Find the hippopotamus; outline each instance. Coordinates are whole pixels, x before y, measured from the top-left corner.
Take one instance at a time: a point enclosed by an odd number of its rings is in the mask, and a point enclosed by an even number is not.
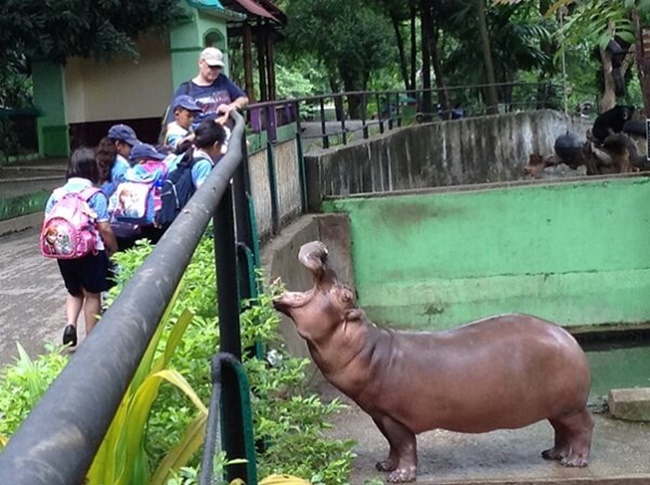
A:
[[[300,336],[305,339],[314,362],[328,381],[358,404],[373,420],[390,445],[388,457],[376,465],[379,470],[389,472],[388,481],[393,483],[415,481],[417,465],[416,435],[427,430],[440,429],[468,433],[480,433],[498,429],[520,428],[545,419],[550,422],[555,434],[553,447],[542,452],[543,457],[569,467],[585,467],[588,463],[594,421],[586,406],[590,387],[590,372],[584,352],[570,333],[558,325],[530,315],[508,314],[488,317],[453,329],[434,332],[398,331],[375,326],[357,306],[354,291],[340,282],[327,261],[328,249],[319,240],[302,245],[298,258],[313,275],[315,286],[306,292],[287,291],[274,298],[274,307],[292,319]]]

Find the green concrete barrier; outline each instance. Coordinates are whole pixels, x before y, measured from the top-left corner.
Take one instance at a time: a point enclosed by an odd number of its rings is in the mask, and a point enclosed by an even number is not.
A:
[[[8,220],[14,218],[43,211],[43,210],[52,191],[42,191],[5,198],[0,197],[0,221]]]
[[[361,196],[327,200],[323,206],[326,212],[343,212],[349,214],[355,279],[360,304],[374,322],[397,326],[433,330],[453,327],[481,317],[508,312],[531,313],[568,326],[623,323],[632,324],[650,322],[650,209],[650,177],[629,177],[501,187],[477,186],[455,191],[402,192],[384,196]]]

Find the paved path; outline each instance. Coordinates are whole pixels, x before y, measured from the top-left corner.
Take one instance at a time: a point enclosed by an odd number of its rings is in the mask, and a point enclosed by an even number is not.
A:
[[[0,327],[3,337],[0,341],[0,367],[12,362],[17,354],[16,342],[20,342],[32,358],[43,352],[45,341],[60,342],[60,334],[65,323],[65,300],[66,292],[55,261],[42,257],[38,247],[38,229],[32,228],[21,232],[0,237]]]

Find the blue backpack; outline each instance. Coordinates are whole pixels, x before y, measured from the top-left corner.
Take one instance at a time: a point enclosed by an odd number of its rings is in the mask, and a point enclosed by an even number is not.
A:
[[[194,149],[188,149],[182,156],[176,168],[169,173],[162,186],[160,193],[161,203],[161,207],[156,216],[156,222],[162,229],[167,229],[194,194],[196,190],[192,178],[192,168],[195,162],[204,158],[200,157],[194,158]]]
[[[120,223],[128,223],[138,225],[153,225],[155,218],[155,214],[160,205],[158,201],[160,188],[165,178],[167,170],[165,162],[152,160],[134,166],[127,170],[124,181],[120,182],[115,191],[109,200],[109,211],[112,215],[111,222]]]

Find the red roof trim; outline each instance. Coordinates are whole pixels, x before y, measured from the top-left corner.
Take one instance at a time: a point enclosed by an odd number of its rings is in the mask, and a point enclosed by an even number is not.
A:
[[[269,18],[277,22],[281,21],[263,7],[252,0],[236,0],[242,7],[251,13],[257,16]]]

